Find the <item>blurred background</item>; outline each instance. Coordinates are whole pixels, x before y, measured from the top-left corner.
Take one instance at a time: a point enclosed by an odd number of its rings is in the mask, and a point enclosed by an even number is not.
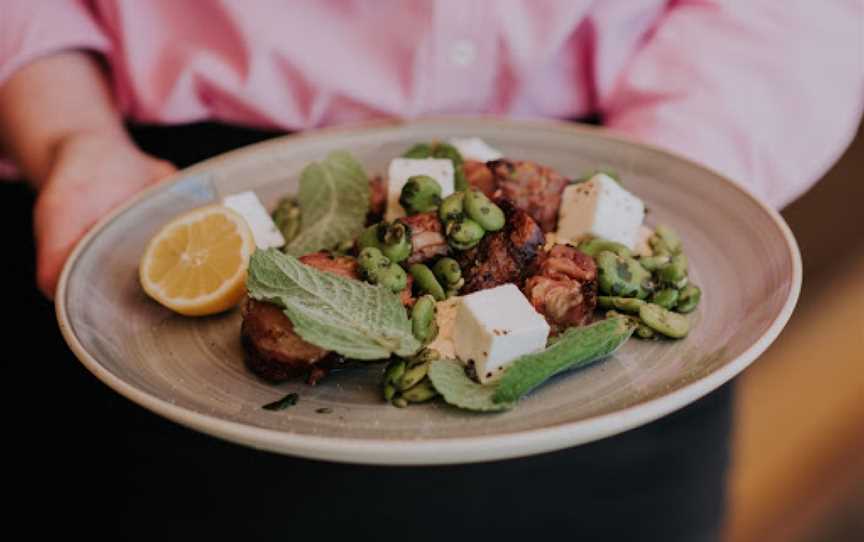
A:
[[[821,182],[782,212],[799,242],[804,266],[804,284],[798,306],[787,327],[772,347],[738,379],[733,465],[729,488],[730,508],[726,536],[726,542],[777,541],[791,542],[864,541],[864,208],[864,129],[861,125],[856,140]]]

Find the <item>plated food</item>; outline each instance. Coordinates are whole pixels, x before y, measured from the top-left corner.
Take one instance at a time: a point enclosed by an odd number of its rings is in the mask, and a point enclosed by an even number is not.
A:
[[[74,251],[63,270],[56,297],[58,324],[72,351],[92,374],[118,394],[166,419],[231,442],[294,456],[362,464],[425,465],[497,460],[547,452],[596,440],[652,421],[690,403],[733,378],[754,361],[782,331],[795,305],[801,282],[801,265],[795,241],[779,214],[736,186],[732,180],[680,157],[591,127],[559,122],[504,119],[439,118],[307,132],[240,149],[193,166],[141,194],[95,226]],[[370,176],[382,173],[382,186],[392,160],[416,143],[453,137],[480,137],[510,157],[526,158],[549,167],[567,179],[578,179],[595,169],[620,173],[624,188],[647,203],[647,224],[670,224],[680,235],[690,261],[689,279],[705,289],[698,309],[686,315],[691,327],[685,340],[629,340],[610,357],[548,380],[503,415],[476,415],[437,399],[412,408],[391,408],[382,399],[381,377],[388,362],[357,362],[356,369],[331,371],[319,385],[309,387],[301,375],[274,384],[246,368],[240,333],[243,312],[239,308],[211,316],[190,318],[165,309],[145,294],[139,281],[139,265],[147,244],[165,224],[191,210],[222,202],[225,197],[251,191],[272,212],[283,195],[298,196],[302,168],[338,149],[349,149]],[[447,304],[436,304],[440,315]],[[593,313],[602,319],[605,308]]]
[[[600,171],[571,180],[547,166],[528,160],[506,158],[478,137],[418,143],[390,161],[387,177],[368,177],[363,166],[347,151],[337,151],[303,169],[297,196],[286,196],[269,215],[252,191],[224,198],[225,216],[244,216],[258,249],[249,257],[248,244],[220,244],[216,223],[198,221],[184,230],[189,218],[176,219],[155,237],[193,239],[201,246],[213,246],[218,258],[168,243],[174,267],[149,265],[161,243],[150,243],[141,262],[141,283],[154,299],[176,310],[149,285],[160,282],[173,285],[175,297],[206,283],[210,291],[233,287],[236,275],[221,274],[210,262],[249,261],[240,331],[248,370],[273,383],[300,377],[316,384],[335,369],[380,370],[385,361],[380,385],[384,399],[400,407],[441,397],[452,405],[473,411],[511,410],[523,396],[553,376],[609,356],[632,336],[648,340],[685,338],[691,329],[687,314],[697,307],[702,292],[690,279],[682,242],[669,226],[645,227],[645,204],[614,176]],[[203,278],[171,278],[198,264]],[[186,314],[223,311],[226,306],[201,304],[203,308]]]

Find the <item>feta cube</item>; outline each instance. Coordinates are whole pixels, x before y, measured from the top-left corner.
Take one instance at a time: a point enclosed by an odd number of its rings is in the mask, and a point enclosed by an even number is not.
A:
[[[385,219],[391,221],[406,214],[399,202],[402,189],[409,178],[418,175],[428,175],[437,181],[442,189],[442,198],[454,193],[454,172],[453,163],[448,159],[420,159],[396,158],[390,162],[388,177],[388,198]]]
[[[612,178],[599,172],[588,181],[566,187],[563,193],[559,216],[557,235],[559,239],[576,241],[582,237],[589,235],[621,243],[629,248],[633,249],[637,243],[645,212],[644,204],[640,199],[626,190]]]
[[[545,348],[550,328],[544,317],[538,313],[515,285],[506,284],[493,288],[479,291],[462,297],[456,312],[452,337],[456,356],[463,362],[473,364],[480,382],[485,383],[496,379],[510,363],[525,354],[539,351]]]
[[[476,137],[471,137],[467,138],[452,138],[447,141],[457,149],[464,159],[485,162],[499,159],[503,157],[502,153],[489,145],[481,139]]]
[[[254,192],[247,191],[241,193],[230,195],[223,198],[223,205],[235,211],[243,216],[252,231],[256,246],[261,249],[282,247],[285,243],[285,239]]]
[[[427,347],[436,351],[443,357],[449,359],[453,359],[456,357],[455,348],[453,341],[453,332],[455,320],[461,298],[457,296],[436,303],[436,322],[439,330],[437,336]]]

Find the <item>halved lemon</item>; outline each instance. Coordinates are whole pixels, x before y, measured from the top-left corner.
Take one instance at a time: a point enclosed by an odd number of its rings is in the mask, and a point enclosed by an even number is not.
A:
[[[245,280],[249,259],[255,247],[252,231],[242,216],[229,208],[219,205],[211,205],[185,213],[163,226],[147,246],[139,266],[139,276],[142,287],[149,296],[166,307],[184,315],[195,316],[214,314],[228,309],[239,303],[245,292]]]

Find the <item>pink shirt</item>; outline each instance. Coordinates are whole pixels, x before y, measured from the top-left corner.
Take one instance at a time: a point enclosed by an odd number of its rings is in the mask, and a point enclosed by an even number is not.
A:
[[[436,1],[364,0],[278,2],[267,0],[4,0],[0,20],[0,85],[21,66],[43,55],[71,48],[95,50],[106,58],[124,114],[140,122],[179,123],[209,119],[254,126],[297,130],[383,117],[409,118],[439,113],[572,118],[599,113],[610,128],[687,155],[729,175],[775,206],[783,206],[815,182],[841,153],[855,132],[864,96],[864,12],[861,0],[440,0]]]

